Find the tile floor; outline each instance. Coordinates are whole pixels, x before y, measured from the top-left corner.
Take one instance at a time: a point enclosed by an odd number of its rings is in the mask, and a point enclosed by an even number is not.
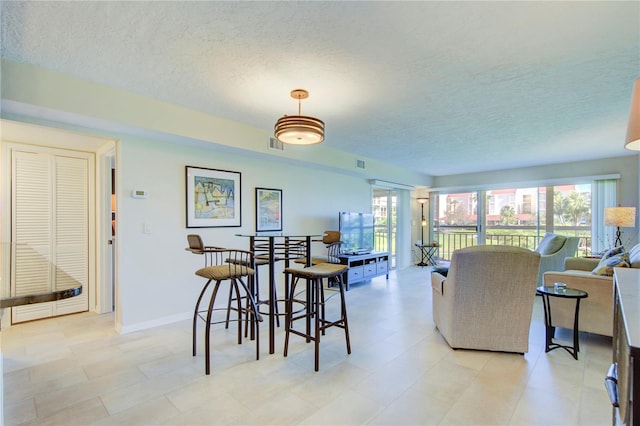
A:
[[[268,355],[266,322],[261,329],[261,359],[256,362],[253,342],[236,345],[234,330],[213,329],[212,375],[205,377],[203,356],[191,357],[190,321],[124,335],[114,333],[112,315],[81,314],[19,325],[3,330],[5,424],[114,425],[365,425],[468,425],[473,424],[496,425],[609,425],[611,409],[602,381],[610,362],[611,338],[581,333],[580,359],[576,361],[562,349],[545,354],[541,299],[536,297],[529,349],[527,355],[451,350],[434,327],[431,317],[431,298],[428,268],[413,267],[392,273],[388,281],[381,276],[365,284],[353,285],[347,294],[353,354],[347,356],[342,329],[329,329],[321,345],[320,373],[313,372],[313,347],[294,335],[287,358],[282,357],[282,330],[278,329],[276,354]]]

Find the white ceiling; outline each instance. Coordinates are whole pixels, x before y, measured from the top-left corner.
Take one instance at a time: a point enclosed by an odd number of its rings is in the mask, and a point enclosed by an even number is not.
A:
[[[288,94],[293,88],[307,88],[311,97],[302,103],[302,113],[323,119],[326,124],[326,145],[364,157],[380,159],[434,176],[635,154],[623,149],[632,83],[640,74],[640,2],[373,2],[14,2],[2,1],[1,6],[2,56],[255,126],[270,131],[280,115],[297,113],[297,104]]]

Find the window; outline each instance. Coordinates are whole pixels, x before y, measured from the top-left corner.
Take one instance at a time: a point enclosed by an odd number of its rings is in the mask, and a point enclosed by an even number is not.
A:
[[[533,198],[531,194],[523,194],[522,207],[522,213],[525,214],[531,214],[532,212],[532,198]]]
[[[435,211],[434,232],[441,246],[440,256],[448,260],[453,250],[477,244],[513,245],[530,249],[534,249],[542,237],[548,232],[581,237],[579,252],[583,256],[592,252],[592,183],[520,188],[494,189],[484,191],[441,194],[432,194],[432,199],[437,200]],[[553,206],[552,211],[547,211],[547,205]],[[479,199],[484,201],[478,204]]]

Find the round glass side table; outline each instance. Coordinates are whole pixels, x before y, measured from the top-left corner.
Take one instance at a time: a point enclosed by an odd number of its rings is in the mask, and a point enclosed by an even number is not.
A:
[[[560,286],[540,286],[536,288],[537,294],[542,295],[545,319],[545,329],[546,333],[545,346],[545,353],[558,348],[563,348],[573,356],[577,361],[579,349],[579,308],[581,299],[588,298],[588,293],[581,290]],[[555,327],[552,321],[550,299],[551,297],[571,299],[575,299],[576,302],[575,307],[573,331],[573,346],[563,345],[553,341],[555,334]]]

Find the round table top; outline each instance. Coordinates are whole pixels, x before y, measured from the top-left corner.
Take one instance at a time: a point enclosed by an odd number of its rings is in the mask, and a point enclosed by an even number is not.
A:
[[[582,290],[567,287],[545,286],[540,286],[536,289],[538,294],[542,294],[559,297],[572,298],[584,298],[588,297],[588,293]]]

